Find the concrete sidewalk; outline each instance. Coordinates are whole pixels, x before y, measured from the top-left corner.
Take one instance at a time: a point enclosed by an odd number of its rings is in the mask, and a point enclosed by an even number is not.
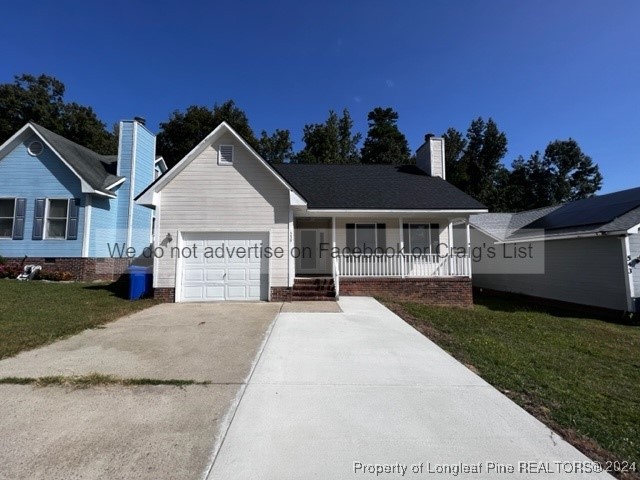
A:
[[[432,478],[534,478],[538,477],[611,478],[605,475],[581,474],[574,470],[593,468],[591,461],[541,423],[374,300],[369,298],[345,298],[339,302],[344,313],[281,313],[278,318],[213,465],[208,479],[259,479]]]

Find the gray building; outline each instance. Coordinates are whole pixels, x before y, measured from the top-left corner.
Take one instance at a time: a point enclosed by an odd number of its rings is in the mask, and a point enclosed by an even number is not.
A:
[[[516,213],[489,213],[470,216],[472,250],[475,254],[473,264],[473,283],[474,287],[515,293],[576,304],[630,312],[640,310],[640,236],[638,232],[640,225],[640,187],[560,205]],[[520,254],[527,258],[513,259]]]

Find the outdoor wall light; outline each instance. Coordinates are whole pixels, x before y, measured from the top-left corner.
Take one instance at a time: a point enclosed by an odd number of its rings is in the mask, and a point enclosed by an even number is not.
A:
[[[167,233],[166,237],[160,242],[160,245],[164,247],[165,247],[170,243],[171,243],[173,239],[170,233]]]

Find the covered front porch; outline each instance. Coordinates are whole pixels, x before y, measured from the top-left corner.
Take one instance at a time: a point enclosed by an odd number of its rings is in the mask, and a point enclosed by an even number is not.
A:
[[[454,217],[447,213],[391,215],[362,213],[338,216],[301,216],[292,218],[293,240],[291,260],[294,277],[328,276],[333,278],[338,289],[340,278],[389,277],[398,278],[471,277],[471,260],[469,255],[470,235],[467,217]],[[454,224],[458,226],[454,236]]]

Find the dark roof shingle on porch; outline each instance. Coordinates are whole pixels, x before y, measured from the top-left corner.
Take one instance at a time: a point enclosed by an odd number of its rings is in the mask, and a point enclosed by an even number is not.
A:
[[[359,164],[347,165],[305,164],[273,164],[276,170],[307,202],[309,209],[415,210],[464,210],[487,209],[484,205],[439,177],[432,177],[413,165],[365,165]]]

